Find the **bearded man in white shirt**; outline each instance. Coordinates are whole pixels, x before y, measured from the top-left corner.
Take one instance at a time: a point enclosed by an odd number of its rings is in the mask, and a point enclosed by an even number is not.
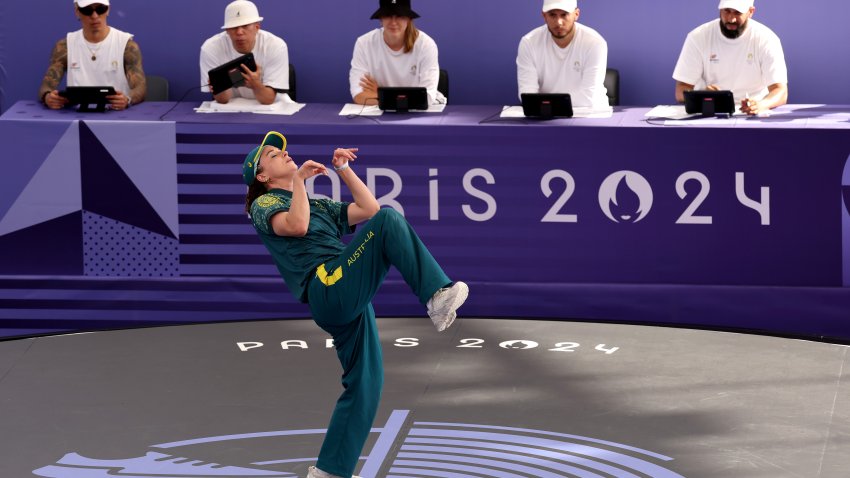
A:
[[[528,93],[569,93],[573,106],[591,108],[595,110],[607,109],[609,105],[604,80],[607,67],[608,44],[601,35],[591,28],[578,23],[580,12],[576,0],[544,0],[542,14],[546,24],[531,31],[521,39],[516,60],[519,94]]]
[[[743,113],[756,115],[787,103],[788,93],[788,75],[781,42],[771,29],[751,18],[755,11],[754,0],[721,0],[719,4],[720,19],[710,21],[696,28],[688,34],[673,75],[676,82],[675,94],[677,102],[684,103],[684,92],[695,89],[715,90],[730,90]]]

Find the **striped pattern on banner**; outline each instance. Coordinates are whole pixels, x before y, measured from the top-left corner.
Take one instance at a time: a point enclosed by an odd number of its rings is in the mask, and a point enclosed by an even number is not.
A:
[[[309,310],[305,305],[297,303],[279,278],[245,280],[220,278],[198,279],[161,279],[117,278],[17,276],[0,278],[0,336],[39,334],[81,330],[99,330],[159,325],[170,325],[218,321],[309,317]]]

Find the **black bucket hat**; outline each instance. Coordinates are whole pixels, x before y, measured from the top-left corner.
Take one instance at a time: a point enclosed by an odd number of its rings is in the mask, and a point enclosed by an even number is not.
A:
[[[408,17],[412,19],[419,18],[419,15],[411,9],[410,0],[380,0],[379,8],[371,17],[371,19],[379,19],[388,16],[399,16]]]

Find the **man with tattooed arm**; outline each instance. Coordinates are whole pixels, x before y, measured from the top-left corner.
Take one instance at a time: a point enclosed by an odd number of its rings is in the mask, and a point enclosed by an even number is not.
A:
[[[56,90],[67,72],[67,86],[112,86],[116,93],[107,97],[111,109],[123,110],[134,104],[144,101],[146,93],[146,82],[142,64],[142,57],[138,44],[132,39],[133,35],[108,26],[107,22],[110,6],[110,0],[74,0],[74,12],[83,27],[79,30],[69,33],[55,44],[51,57],[50,65],[43,79],[39,92],[39,100],[50,109],[62,109],[69,101]]]

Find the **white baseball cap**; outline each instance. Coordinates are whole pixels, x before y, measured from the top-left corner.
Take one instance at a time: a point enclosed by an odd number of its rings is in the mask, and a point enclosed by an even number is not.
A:
[[[721,0],[718,7],[721,10],[729,8],[737,11],[741,13],[745,13],[749,11],[750,8],[754,6],[754,0]]]
[[[110,5],[109,0],[74,0],[74,3],[79,7],[83,8],[88,6],[92,4],[100,4],[108,6]]]
[[[264,17],[260,17],[256,6],[253,2],[246,0],[236,0],[227,5],[225,10],[224,23],[222,29],[229,29],[262,21]]]
[[[542,12],[546,12],[557,9],[565,11],[569,13],[573,12],[577,7],[577,0],[544,0]]]

